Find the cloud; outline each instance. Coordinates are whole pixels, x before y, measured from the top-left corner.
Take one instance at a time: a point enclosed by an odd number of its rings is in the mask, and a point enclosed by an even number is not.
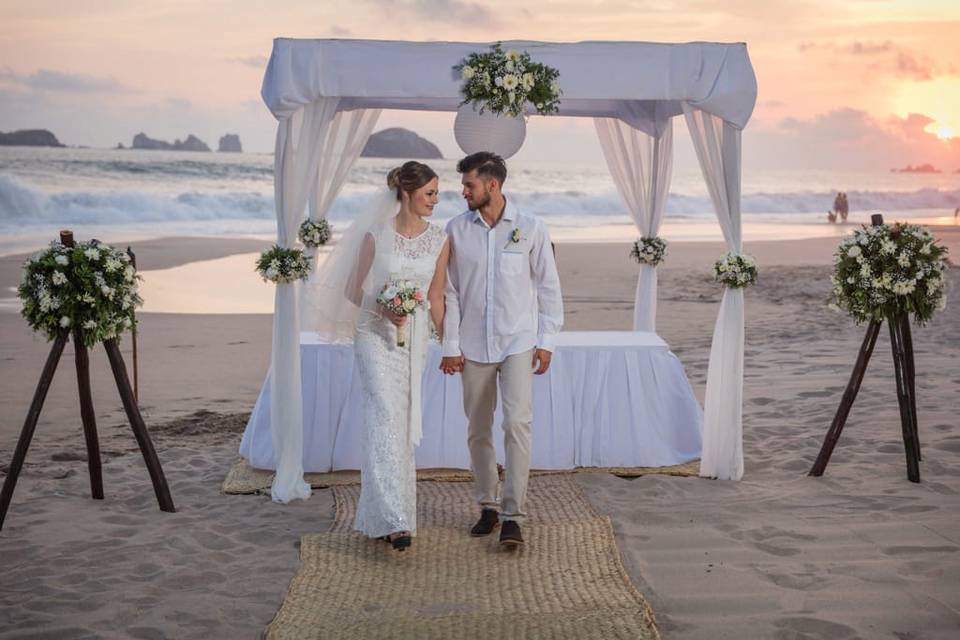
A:
[[[48,69],[40,69],[29,75],[16,73],[8,68],[0,71],[0,80],[32,90],[71,93],[84,93],[123,92],[128,93],[137,91],[120,83],[113,78],[92,76],[83,74],[77,74]]]
[[[257,55],[244,57],[234,58],[233,61],[243,65],[260,69],[266,67],[268,60],[267,56]]]
[[[897,45],[891,40],[877,42],[856,40],[848,43],[802,41],[796,46],[799,52],[815,52],[820,51],[834,55],[846,55],[871,61],[867,68],[876,72],[887,72],[899,77],[903,77],[918,81],[927,81],[937,76],[957,74],[957,70],[952,64],[941,68],[932,60],[925,56],[920,56],[907,49]]]
[[[437,22],[452,24],[462,27],[477,28],[491,28],[499,26],[500,21],[495,12],[487,8],[481,3],[458,0],[370,0],[393,17],[406,15]]]
[[[896,69],[899,75],[911,78],[920,81],[930,80],[937,72],[935,65],[930,61],[925,59],[921,62],[908,53],[904,52],[898,52],[896,59]]]
[[[960,147],[960,140],[943,141],[924,129],[934,120],[924,114],[912,113],[905,117],[893,116],[877,118],[860,109],[840,108],[805,119],[788,117],[771,126],[755,126],[746,128],[744,146],[745,164],[748,159],[753,166],[770,166],[782,168],[859,169],[873,169],[884,170],[909,164],[931,163],[945,170],[953,170]]]
[[[890,40],[881,43],[865,42],[856,41],[844,47],[844,50],[853,55],[870,55],[886,53],[894,50],[895,46]]]

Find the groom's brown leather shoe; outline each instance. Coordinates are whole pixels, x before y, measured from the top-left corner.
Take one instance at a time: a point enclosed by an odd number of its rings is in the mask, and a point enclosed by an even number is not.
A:
[[[502,546],[509,548],[515,548],[523,545],[523,540],[520,527],[518,523],[512,520],[505,520],[502,524],[499,541]]]
[[[498,512],[494,509],[483,508],[480,518],[470,531],[471,536],[482,536],[489,535],[499,523]]]

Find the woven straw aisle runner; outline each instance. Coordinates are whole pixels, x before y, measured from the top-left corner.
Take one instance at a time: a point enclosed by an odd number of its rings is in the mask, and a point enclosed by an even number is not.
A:
[[[500,550],[496,534],[482,538],[469,537],[467,530],[477,516],[470,483],[418,482],[418,531],[411,550],[397,553],[388,545],[351,531],[359,493],[358,485],[334,485],[337,513],[329,533],[306,535],[301,540],[301,565],[275,618],[266,629],[266,638],[424,638],[429,639],[468,638],[600,638],[659,639],[652,610],[632,585],[621,564],[609,519],[596,514],[568,473],[531,477],[528,494],[528,518],[523,530],[527,545],[515,552]]]

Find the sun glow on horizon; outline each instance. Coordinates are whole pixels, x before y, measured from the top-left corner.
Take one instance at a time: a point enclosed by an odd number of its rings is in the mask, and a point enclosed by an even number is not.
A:
[[[953,138],[955,134],[954,130],[951,126],[947,125],[939,125],[936,129],[936,134],[939,139],[944,140]]]

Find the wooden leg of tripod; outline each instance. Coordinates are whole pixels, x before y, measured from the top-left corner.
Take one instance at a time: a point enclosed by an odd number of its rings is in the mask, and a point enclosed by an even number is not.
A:
[[[912,425],[914,429],[914,440],[916,445],[917,459],[922,461],[922,457],[919,438],[919,431],[916,406],[917,402],[915,378],[915,363],[911,329],[908,314],[903,314],[901,318],[901,323],[906,360],[906,370],[910,395],[910,407],[912,419]]]
[[[67,332],[62,332],[55,339],[34,394],[12,461],[8,470],[0,496],[0,529],[2,529],[3,523],[12,498],[13,493],[38,421],[41,410],[69,335]]]
[[[89,368],[89,356],[87,347],[82,342],[81,332],[75,328],[73,334],[79,396],[82,420],[88,457],[88,466],[90,478],[92,499],[104,499],[101,461],[94,407],[93,406]]]
[[[103,343],[106,350],[122,401],[133,431],[140,448],[150,475],[158,502],[162,511],[172,512],[176,511],[157,455],[150,439],[146,426],[140,413],[128,378],[124,362],[116,338]]]
[[[907,369],[907,358],[904,343],[901,317],[894,317],[889,319],[890,330],[898,399],[907,466],[908,479],[912,482],[920,482],[918,444],[915,438],[916,428],[913,422],[913,415],[911,411],[911,392]]]
[[[866,334],[861,346],[856,363],[832,423],[829,429],[817,458],[809,473],[810,476],[822,476],[841,433],[858,392],[877,339],[881,325],[881,321],[871,321],[867,328]]]

